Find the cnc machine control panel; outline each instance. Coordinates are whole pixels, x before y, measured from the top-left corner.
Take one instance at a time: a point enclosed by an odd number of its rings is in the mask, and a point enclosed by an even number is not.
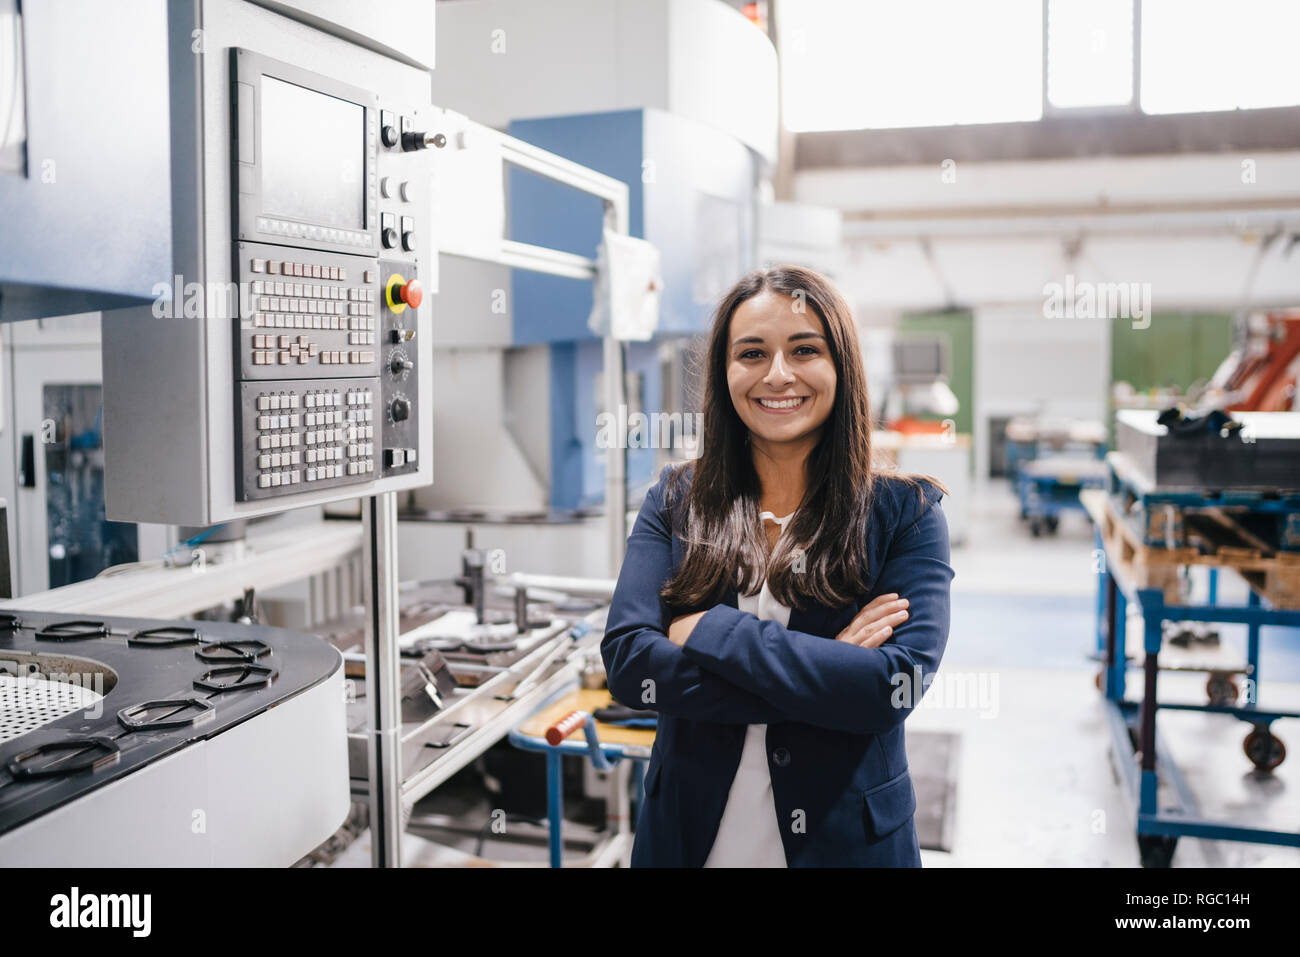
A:
[[[231,50],[233,273],[239,293],[238,316],[233,322],[236,442],[236,499],[246,501],[286,496],[324,487],[364,485],[378,478],[416,472],[419,461],[418,337],[423,299],[419,269],[426,212],[418,151],[441,146],[441,136],[422,131],[418,108],[382,102],[377,95],[242,49]]]

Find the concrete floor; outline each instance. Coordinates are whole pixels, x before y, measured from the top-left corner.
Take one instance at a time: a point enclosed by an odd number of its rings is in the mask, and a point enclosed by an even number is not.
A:
[[[1139,866],[1133,813],[1112,769],[1110,739],[1103,702],[1093,683],[1096,666],[1087,660],[1091,637],[1080,620],[1081,596],[1093,596],[1092,531],[1083,516],[1066,516],[1056,537],[1034,539],[1018,518],[1013,495],[1005,485],[993,485],[977,497],[968,544],[954,550],[954,626],[941,675],[981,675],[996,707],[922,706],[908,720],[908,729],[957,731],[962,735],[957,782],[957,809],[952,853],[922,851],[924,866]],[[1278,722],[1273,731],[1292,745],[1292,755],[1271,776],[1256,773],[1240,747],[1249,726],[1229,717],[1192,712],[1160,712],[1159,731],[1198,802],[1203,816],[1300,832],[1300,745],[1293,721]],[[991,635],[963,633],[961,609],[974,597],[1005,595],[1008,630],[1020,634],[1015,622],[1038,595],[1062,596],[1062,622],[1068,622],[1067,648],[1078,643],[1078,665],[1060,654],[1062,635],[1047,627],[1038,644],[1014,647]],[[1300,866],[1300,848],[1183,838],[1172,861],[1175,867]],[[1162,673],[1161,699],[1204,703],[1204,675]],[[1265,655],[1260,705],[1300,711],[1300,683],[1269,682]],[[1129,698],[1138,694],[1140,675],[1129,675]],[[1222,591],[1227,599],[1242,590],[1225,581]]]

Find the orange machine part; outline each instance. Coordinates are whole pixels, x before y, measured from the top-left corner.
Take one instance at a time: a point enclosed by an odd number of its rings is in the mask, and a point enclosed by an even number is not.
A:
[[[1271,333],[1281,329],[1281,336],[1271,340],[1266,354],[1244,361],[1229,379],[1229,388],[1249,387],[1249,393],[1243,401],[1229,407],[1229,412],[1248,411],[1290,411],[1294,400],[1297,377],[1288,370],[1300,355],[1300,317],[1271,313],[1268,318]]]

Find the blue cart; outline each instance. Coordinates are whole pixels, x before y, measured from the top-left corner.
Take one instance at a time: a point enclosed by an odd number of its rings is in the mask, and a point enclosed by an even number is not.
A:
[[[1104,489],[1109,481],[1109,470],[1103,460],[1076,456],[1051,455],[1022,462],[1017,468],[1016,481],[1021,509],[1021,518],[1028,521],[1031,533],[1036,538],[1044,533],[1055,534],[1058,528],[1060,513],[1067,511],[1085,511],[1080,499],[1080,492],[1089,489]]]
[[[1180,835],[1300,847],[1300,833],[1207,819],[1199,814],[1193,795],[1157,734],[1157,715],[1160,710],[1192,710],[1226,715],[1253,725],[1243,744],[1246,755],[1259,771],[1269,772],[1285,759],[1285,746],[1270,730],[1275,721],[1300,717],[1300,712],[1270,711],[1257,708],[1258,694],[1249,695],[1244,705],[1221,699],[1203,705],[1161,702],[1157,696],[1164,621],[1183,621],[1246,624],[1248,645],[1245,672],[1258,688],[1261,675],[1259,655],[1260,628],[1265,625],[1300,627],[1300,610],[1270,607],[1253,586],[1245,606],[1218,605],[1213,594],[1208,604],[1181,604],[1168,601],[1164,588],[1138,587],[1122,554],[1101,535],[1106,493],[1092,493],[1083,499],[1098,528],[1098,591],[1096,637],[1104,668],[1100,677],[1113,743],[1126,792],[1132,797],[1136,811],[1136,832],[1142,864],[1147,867],[1169,866]],[[1142,696],[1137,701],[1126,699],[1126,674],[1132,665],[1126,651],[1126,623],[1129,602],[1136,602],[1142,611],[1143,628]],[[1158,773],[1171,785],[1176,807],[1162,810],[1157,803]],[[1140,764],[1131,759],[1140,753]]]

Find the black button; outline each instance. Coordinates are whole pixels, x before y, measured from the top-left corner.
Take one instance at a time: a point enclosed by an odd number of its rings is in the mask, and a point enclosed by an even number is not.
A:
[[[791,756],[789,750],[783,747],[779,747],[772,752],[771,757],[772,762],[778,767],[785,767],[790,764]]]

